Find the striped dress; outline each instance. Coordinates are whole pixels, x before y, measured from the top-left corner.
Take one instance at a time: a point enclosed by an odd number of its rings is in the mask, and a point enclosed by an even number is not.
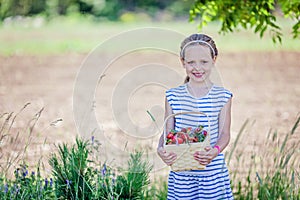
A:
[[[191,199],[196,200],[206,200],[210,199],[217,200],[224,199],[226,200],[233,199],[228,172],[223,155],[221,152],[209,165],[207,165],[205,170],[197,170],[177,172],[171,171],[170,172],[168,180],[168,200],[187,200]],[[166,92],[166,97],[174,113],[189,111],[200,111],[206,113],[209,117],[210,120],[211,146],[214,146],[218,139],[219,127],[219,115],[222,108],[228,101],[232,97],[232,93],[222,87],[214,85],[206,95],[200,98],[196,98],[191,95],[187,89],[187,84],[184,84],[178,87],[170,89]],[[180,130],[185,127],[195,127],[201,124],[206,128],[208,127],[208,120],[206,116],[202,115],[189,114],[187,115],[179,115],[175,116],[175,129]]]

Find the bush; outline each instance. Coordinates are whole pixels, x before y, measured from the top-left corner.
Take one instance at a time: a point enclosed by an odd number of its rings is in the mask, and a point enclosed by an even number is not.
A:
[[[49,200],[54,198],[54,194],[53,179],[51,178],[42,178],[38,167],[36,172],[33,171],[29,173],[26,165],[20,165],[20,167],[15,170],[14,176],[14,180],[10,180],[3,176],[0,179],[0,195],[2,200],[7,200],[16,199],[14,200],[23,199],[30,199],[45,200],[49,199]]]

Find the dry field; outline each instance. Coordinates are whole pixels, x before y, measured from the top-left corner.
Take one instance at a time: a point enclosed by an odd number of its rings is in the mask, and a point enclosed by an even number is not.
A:
[[[29,142],[25,156],[31,166],[41,158],[46,158],[56,145],[62,142],[73,143],[77,132],[73,111],[73,91],[76,77],[82,63],[87,55],[81,54],[65,54],[54,56],[16,56],[0,57],[0,113],[17,112],[27,103],[31,103],[17,117],[10,133],[12,138],[16,137],[18,130],[20,134],[16,140],[3,140],[0,149],[2,156],[1,163],[5,162],[4,158],[8,155],[17,155],[24,147]],[[249,119],[252,124],[245,133],[238,145],[250,151],[255,140],[259,143],[258,138],[265,137],[271,128],[283,134],[290,130],[300,112],[300,66],[299,62],[300,52],[243,52],[239,53],[224,53],[218,57],[217,70],[221,77],[222,84],[234,93],[232,109],[232,142],[236,137],[238,132],[245,120]],[[136,146],[143,146],[151,151],[156,144],[157,134],[149,140],[137,140],[134,132],[131,136],[124,133],[118,128],[111,112],[111,96],[118,80],[144,60],[150,57],[142,53],[133,59],[128,58],[110,68],[97,88],[95,95],[95,113],[106,138],[111,143],[105,147],[109,149],[109,145],[114,145],[120,149],[131,149]],[[152,124],[145,111],[149,109],[156,114],[160,125],[163,117],[159,117],[164,101],[163,88],[156,85],[150,86],[138,91],[128,100],[128,109],[132,120],[138,128],[145,124]],[[45,108],[31,136],[24,128],[27,124],[41,108]],[[176,59],[167,65],[183,75],[183,71]],[[51,126],[51,122],[61,118],[63,121]],[[155,59],[164,60],[164,57],[155,57]],[[298,131],[296,140],[300,136]],[[107,56],[103,54],[99,58]],[[262,149],[264,144],[260,144]]]

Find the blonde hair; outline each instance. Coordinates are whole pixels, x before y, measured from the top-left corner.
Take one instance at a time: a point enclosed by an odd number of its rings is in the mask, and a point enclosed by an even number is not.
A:
[[[214,41],[210,36],[204,34],[200,34],[196,33],[198,34],[193,34],[184,39],[181,44],[180,49],[180,58],[184,61],[185,51],[188,46],[197,44],[205,46],[205,45],[209,47],[211,54],[212,58],[214,59],[216,58],[218,54],[218,50]],[[185,83],[187,83],[189,81],[189,77],[187,76],[184,82]]]

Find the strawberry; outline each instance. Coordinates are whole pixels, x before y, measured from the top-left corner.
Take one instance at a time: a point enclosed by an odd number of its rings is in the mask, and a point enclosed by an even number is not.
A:
[[[194,137],[193,140],[193,142],[198,142],[198,138],[196,137]]]
[[[185,141],[180,137],[176,137],[178,138],[174,137],[172,140],[172,144],[177,144],[178,141],[178,144],[181,144]]]
[[[174,136],[172,139],[172,144],[176,144],[176,138]]]
[[[167,145],[172,144],[172,140],[170,139],[168,139],[166,143]]]
[[[187,129],[186,128],[182,128],[181,131],[182,132],[187,133]]]
[[[181,144],[185,141],[180,137],[178,137],[177,140],[178,140],[178,144]]]
[[[204,137],[205,136],[207,136],[207,131],[205,129],[203,132]]]
[[[167,139],[173,139],[174,138],[174,134],[170,132],[169,133],[167,136]]]
[[[183,139],[184,142],[186,142],[186,141],[189,137],[187,133],[182,132],[178,132],[178,135],[177,136]]]

